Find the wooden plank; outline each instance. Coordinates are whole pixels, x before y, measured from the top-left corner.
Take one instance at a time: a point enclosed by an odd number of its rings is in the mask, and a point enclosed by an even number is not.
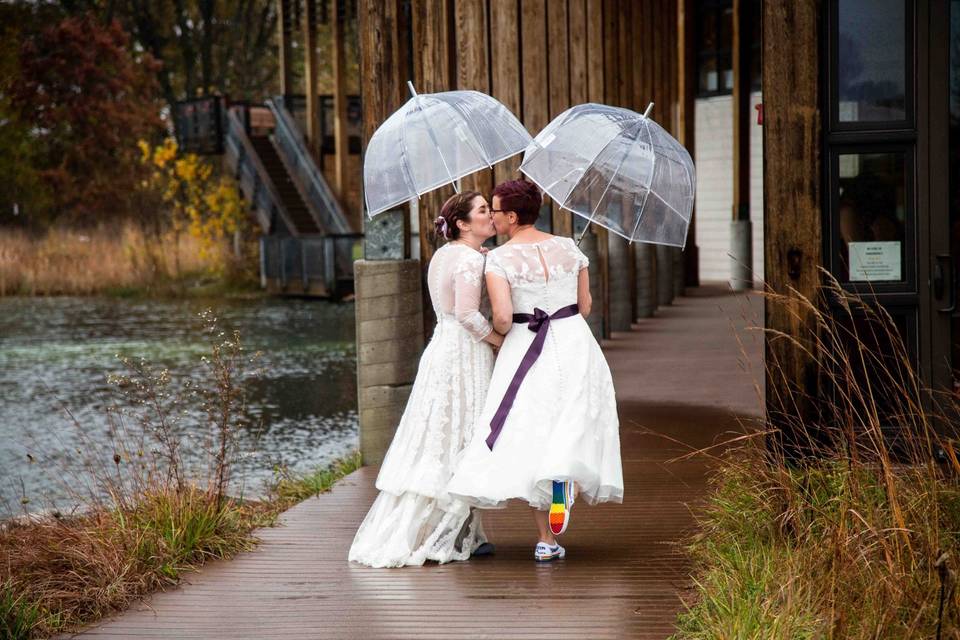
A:
[[[764,81],[764,270],[766,283],[774,291],[785,295],[790,287],[811,300],[816,300],[820,280],[817,269],[821,262],[820,156],[821,114],[819,106],[818,79],[820,61],[818,44],[819,2],[815,0],[798,0],[788,3],[762,3],[762,70]],[[771,339],[771,333],[766,333],[766,395],[767,419],[774,426],[783,426],[778,419],[777,410],[788,391],[799,391],[805,398],[817,398],[816,372],[810,358],[804,355],[804,350],[813,347],[802,339],[811,334],[815,319],[802,304],[766,304],[764,325],[770,330],[801,338],[800,349],[790,341]],[[809,402],[798,408],[801,420],[815,415],[815,407]],[[789,440],[790,432],[781,434]]]
[[[746,31],[749,14],[749,5],[745,7],[743,0],[733,0],[733,42],[732,46],[733,70],[732,116],[733,120],[733,181],[732,220],[750,220],[750,215],[750,121],[749,106],[750,98],[748,53],[750,33]]]
[[[519,7],[518,0],[490,0],[491,66],[491,84],[493,95],[511,110],[523,122],[523,116],[520,85]],[[516,179],[521,158],[515,157],[495,165],[494,172],[495,183]]]
[[[677,23],[678,109],[677,126],[678,141],[683,144],[693,158],[695,146],[695,102],[696,88],[695,39],[696,9],[694,0],[677,0]],[[685,287],[699,287],[699,254],[696,242],[696,207],[693,207],[684,254]]]
[[[618,7],[618,61],[617,65],[618,73],[618,93],[621,107],[633,108],[633,68],[635,64],[635,59],[633,55],[633,42],[635,37],[631,31],[634,2],[619,2]]]
[[[523,104],[523,122],[532,135],[536,135],[549,122],[549,104],[547,62],[547,26],[545,0],[520,0],[521,14],[521,69],[523,90],[522,94]]]
[[[452,90],[454,85],[451,61],[453,38],[450,30],[452,13],[451,0],[414,0],[413,4],[413,50],[417,61],[415,65],[415,82],[418,93],[432,93]],[[434,226],[433,221],[439,214],[443,202],[456,192],[452,186],[445,186],[422,196],[419,202],[420,254],[421,266],[425,273],[431,258],[439,244],[433,234]],[[431,330],[434,320],[431,314],[425,314],[426,330]],[[428,295],[425,287],[425,309]]]
[[[457,0],[454,7],[454,20],[455,26],[453,35],[456,49],[456,88],[475,90],[490,94],[489,44],[488,39],[487,8],[487,0]],[[489,169],[484,169],[462,179],[463,190],[477,190],[489,199],[492,188],[493,172]]]
[[[587,69],[588,99],[592,102],[603,103],[605,99],[604,90],[603,0],[587,0]]]
[[[372,569],[347,563],[347,554],[355,533],[375,497],[377,468],[368,466],[341,480],[330,492],[303,501],[280,516],[280,526],[257,530],[258,548],[227,561],[211,562],[185,577],[182,585],[133,604],[126,613],[101,622],[80,636],[84,640],[115,638],[232,638],[236,639],[343,638],[374,640],[481,638],[592,640],[658,640],[670,636],[689,588],[691,564],[679,543],[689,535],[707,486],[709,470],[706,457],[667,462],[690,450],[705,448],[724,433],[739,427],[738,418],[759,414],[749,367],[718,376],[745,355],[730,328],[735,326],[751,366],[760,366],[762,344],[743,325],[760,312],[760,297],[715,295],[691,298],[683,308],[670,308],[644,323],[643,331],[625,333],[606,354],[617,390],[625,490],[623,504],[591,506],[578,502],[570,528],[563,537],[568,559],[545,568],[534,566],[532,552],[536,533],[526,505],[482,512],[485,529],[497,554],[464,562],[395,569]],[[672,367],[650,367],[649,362],[674,362]],[[678,443],[657,435],[669,432]]]
[[[317,36],[316,32],[317,20],[316,0],[305,0],[304,35],[304,90],[306,97],[307,146],[317,164],[321,163],[318,106],[317,73]]]
[[[586,0],[569,0],[568,11],[569,39],[569,73],[570,105],[576,105],[588,102],[587,68],[587,37]]]
[[[568,7],[567,0],[550,0],[547,4],[547,26],[549,93],[549,116],[551,120],[570,107],[570,33],[568,29]],[[560,208],[559,203],[553,202],[551,206],[552,216],[552,230],[555,235],[571,236],[573,228],[572,214]]]

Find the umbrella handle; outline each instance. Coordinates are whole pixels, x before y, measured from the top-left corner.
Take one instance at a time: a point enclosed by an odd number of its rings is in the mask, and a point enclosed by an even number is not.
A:
[[[576,241],[576,246],[579,247],[590,226],[592,223],[592,217],[587,221],[587,225],[584,228],[579,237]]]

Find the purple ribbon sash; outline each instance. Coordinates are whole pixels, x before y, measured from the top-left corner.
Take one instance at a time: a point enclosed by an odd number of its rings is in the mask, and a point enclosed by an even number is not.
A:
[[[551,320],[571,317],[580,312],[577,303],[560,308],[551,315],[539,308],[535,308],[533,314],[513,314],[513,323],[527,323],[529,330],[537,334],[524,356],[507,389],[501,402],[490,423],[491,430],[486,440],[487,447],[492,449],[501,431],[521,385],[526,375],[541,353]]]

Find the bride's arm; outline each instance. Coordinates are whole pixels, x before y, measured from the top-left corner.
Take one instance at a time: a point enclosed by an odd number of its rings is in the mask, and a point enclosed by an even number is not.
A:
[[[499,346],[502,342],[502,337],[496,333],[479,309],[482,293],[483,259],[476,261],[470,261],[459,263],[456,269],[454,280],[454,315],[459,324],[478,342],[483,341]]]
[[[513,310],[509,284],[505,279],[493,273],[487,272],[486,277],[487,291],[491,302],[494,330],[505,335],[511,328],[513,324]]]
[[[588,317],[591,311],[592,303],[592,298],[590,292],[589,275],[588,268],[584,267],[579,271],[578,278],[577,302],[580,313],[584,318]]]

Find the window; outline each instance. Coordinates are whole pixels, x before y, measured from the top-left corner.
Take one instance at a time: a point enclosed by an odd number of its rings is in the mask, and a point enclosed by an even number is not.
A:
[[[731,94],[734,82],[733,71],[733,13],[732,0],[706,0],[697,6],[696,41],[699,48],[697,53],[698,75],[698,97]],[[761,89],[761,0],[743,0],[743,11],[747,12],[743,37],[749,38],[747,67],[744,71],[749,74],[749,88],[754,91]]]

